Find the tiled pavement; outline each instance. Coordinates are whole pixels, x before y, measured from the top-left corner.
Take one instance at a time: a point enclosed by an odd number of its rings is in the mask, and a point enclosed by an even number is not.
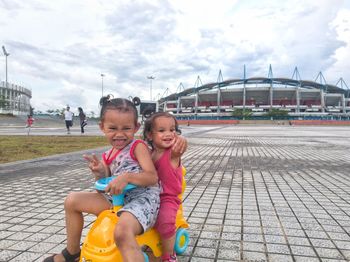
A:
[[[189,141],[189,148],[182,161],[187,169],[187,187],[184,198],[184,207],[186,216],[190,225],[190,246],[184,255],[180,257],[181,261],[350,261],[350,127],[250,126],[198,127],[184,127],[184,133]],[[0,165],[0,261],[40,261],[49,253],[58,252],[65,247],[65,238],[63,200],[69,191],[90,190],[93,181],[80,152],[12,164]],[[86,215],[86,233],[94,218]]]

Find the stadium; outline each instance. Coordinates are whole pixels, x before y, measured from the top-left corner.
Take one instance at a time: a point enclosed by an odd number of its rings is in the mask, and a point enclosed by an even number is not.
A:
[[[186,89],[180,84],[176,93],[164,96],[158,101],[159,110],[173,113],[180,119],[224,119],[233,116],[233,113],[236,109],[250,111],[253,118],[263,118],[271,110],[286,111],[288,119],[349,119],[350,113],[350,105],[349,90],[345,82],[341,77],[335,85],[328,84],[320,71],[315,81],[305,80],[301,80],[297,66],[294,70],[292,78],[273,77],[272,69],[270,64],[268,77],[256,77],[246,78],[245,67],[244,70],[244,77],[242,78],[224,80],[220,71],[216,82],[202,84],[198,76],[195,86]]]
[[[24,115],[30,114],[30,100],[32,96],[32,92],[28,89],[21,86],[10,83],[7,83],[7,87],[5,81],[0,81],[0,114]]]

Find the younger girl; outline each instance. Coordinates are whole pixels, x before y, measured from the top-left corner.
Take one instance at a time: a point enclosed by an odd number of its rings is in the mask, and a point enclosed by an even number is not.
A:
[[[142,233],[154,225],[158,213],[160,190],[158,184],[158,178],[147,146],[140,140],[135,140],[134,136],[139,128],[137,110],[131,101],[124,99],[112,99],[108,97],[101,98],[100,128],[105,135],[112,148],[103,155],[103,161],[98,160],[96,156],[85,155],[84,158],[89,161],[89,167],[97,179],[108,176],[117,176],[109,184],[105,191],[111,194],[120,194],[125,186],[129,183],[139,186],[125,194],[124,207],[118,212],[119,220],[114,232],[114,237],[124,261],[143,261],[144,258],[134,236]],[[74,192],[69,194],[65,201],[67,241],[67,248],[63,250],[62,254],[58,254],[46,259],[45,262],[54,261],[78,261],[80,253],[80,240],[83,227],[83,212],[97,215],[111,207],[110,195],[96,192]]]
[[[146,120],[144,130],[144,137],[151,145],[153,149],[152,154],[152,158],[155,164],[162,190],[160,197],[161,200],[159,213],[155,227],[158,231],[162,240],[162,261],[168,261],[170,262],[177,261],[175,251],[174,253],[175,235],[176,226],[175,225],[176,215],[181,202],[178,196],[182,191],[182,178],[183,180],[181,161],[181,157],[187,144],[184,138],[178,138],[176,133],[179,133],[178,124],[174,116],[168,113],[163,112],[153,114],[150,118]],[[183,150],[177,151],[172,149],[174,144],[179,144],[179,139],[183,146]]]

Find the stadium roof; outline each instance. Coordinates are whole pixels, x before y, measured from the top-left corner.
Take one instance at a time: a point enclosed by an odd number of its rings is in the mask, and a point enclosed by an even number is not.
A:
[[[273,86],[276,85],[283,85],[291,87],[297,87],[311,89],[321,89],[328,93],[340,93],[344,94],[349,92],[349,90],[346,90],[335,85],[325,84],[319,83],[314,81],[306,80],[298,80],[287,78],[279,78],[257,77],[251,77],[253,78],[239,79],[229,79],[224,81],[218,82],[213,82],[209,83],[196,87],[189,88],[177,93],[174,93],[160,99],[161,102],[171,100],[175,100],[179,97],[186,96],[202,91],[220,88],[229,86],[232,87],[236,85],[251,84],[268,84]]]

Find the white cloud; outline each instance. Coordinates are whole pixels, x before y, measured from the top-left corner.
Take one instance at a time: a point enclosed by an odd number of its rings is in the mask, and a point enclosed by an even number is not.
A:
[[[266,76],[271,63],[275,76],[291,77],[295,66],[298,66],[302,78],[314,80],[319,71],[323,71],[324,75],[329,83],[335,83],[341,76],[349,85],[350,41],[350,5],[344,0],[303,1],[299,0],[234,1],[218,0],[214,1],[184,0],[133,1],[125,0],[112,1],[84,0],[69,1],[65,0],[54,1],[34,0],[23,1],[15,0],[1,0],[0,5],[0,27],[2,43],[11,54],[8,59],[9,81],[32,89],[33,93],[32,103],[35,108],[42,110],[61,108],[68,103],[73,107],[82,106],[85,110],[98,112],[98,101],[101,94],[101,73],[105,74],[104,80],[104,94],[111,93],[118,97],[139,96],[143,99],[149,99],[150,91],[150,82],[146,77],[152,75],[156,77],[152,82],[152,95],[163,94],[167,88],[174,93],[181,81],[186,88],[193,86],[199,74],[203,83],[216,81],[221,68],[224,79],[243,77],[243,66],[247,65],[247,76]],[[5,57],[0,55],[0,79],[4,79]]]
[[[349,75],[344,74],[349,71],[350,51],[350,10],[349,9],[345,10],[340,10],[337,14],[337,18],[330,24],[336,32],[336,38],[344,44],[336,49],[332,57],[334,62],[334,64],[327,69],[326,74],[328,76],[342,76],[346,78],[347,84],[349,88],[350,86],[349,80]]]

